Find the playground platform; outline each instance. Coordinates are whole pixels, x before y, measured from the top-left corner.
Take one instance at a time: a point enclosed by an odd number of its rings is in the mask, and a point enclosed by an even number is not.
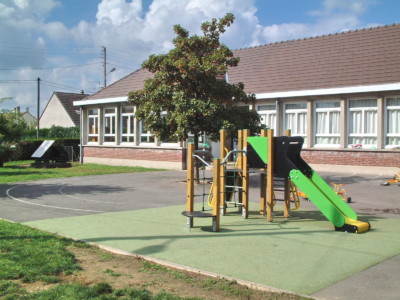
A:
[[[259,178],[253,174],[250,183],[250,214],[248,219],[242,219],[236,208],[230,208],[227,215],[221,218],[221,232],[212,232],[210,219],[195,219],[194,228],[189,229],[181,212],[185,209],[186,173],[179,171],[125,174],[48,180],[0,185],[0,217],[52,232],[87,241],[124,253],[136,254],[171,265],[227,277],[259,287],[289,291],[322,299],[397,299],[400,294],[400,212],[399,186],[395,185],[384,187],[379,184],[395,173],[388,170],[368,174],[353,168],[340,173],[314,167],[327,182],[344,183],[348,194],[352,199],[351,205],[362,219],[371,223],[371,231],[361,234],[353,234],[334,231],[332,226],[310,202],[302,200],[300,209],[293,212],[288,220],[282,217],[279,208],[283,205],[278,201],[274,222],[268,224],[258,212]],[[202,208],[202,200],[197,199],[197,210]],[[209,209],[205,202],[204,209]]]

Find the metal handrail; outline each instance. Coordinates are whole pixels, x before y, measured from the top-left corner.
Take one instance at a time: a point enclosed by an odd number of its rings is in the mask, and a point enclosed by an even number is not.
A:
[[[226,155],[224,159],[221,163],[221,165],[226,164],[227,161],[230,155],[234,153],[241,153],[246,154],[247,151],[245,149],[243,150],[234,150],[236,149],[229,151],[227,155]]]
[[[202,158],[199,156],[194,154],[193,156],[194,158],[198,158],[201,162],[209,167],[213,167],[214,166],[208,163]]]

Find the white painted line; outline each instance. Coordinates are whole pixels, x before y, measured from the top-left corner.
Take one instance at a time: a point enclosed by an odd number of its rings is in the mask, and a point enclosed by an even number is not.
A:
[[[34,203],[22,200],[12,196],[10,193],[10,191],[21,186],[15,186],[11,188],[10,187],[7,191],[6,189],[6,195],[10,198],[16,201],[27,204],[50,208],[66,210],[79,211],[91,212],[98,213],[104,213],[104,211],[89,210],[83,209],[71,208],[54,206],[36,203]]]
[[[78,197],[67,194],[63,192],[63,189],[66,187],[64,186],[63,186],[58,190],[61,195],[69,197],[75,199],[91,202],[102,203],[111,204],[115,204],[114,202],[110,202],[94,200]]]

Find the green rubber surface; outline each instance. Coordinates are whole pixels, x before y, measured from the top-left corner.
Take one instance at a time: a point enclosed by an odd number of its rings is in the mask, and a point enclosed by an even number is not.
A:
[[[194,219],[194,227],[190,231],[186,226],[186,218],[180,214],[185,208],[184,205],[74,217],[27,222],[25,224],[44,230],[159,259],[262,284],[272,287],[309,295],[317,291],[400,253],[400,245],[398,238],[400,231],[400,218],[390,219],[371,217],[360,219],[370,221],[373,227],[369,232],[362,234],[349,234],[334,231],[332,225],[317,211],[293,211],[290,221],[276,215],[273,223],[267,223],[264,218],[254,212],[248,219],[243,219],[236,213],[221,217],[221,232],[211,232],[211,219]]]

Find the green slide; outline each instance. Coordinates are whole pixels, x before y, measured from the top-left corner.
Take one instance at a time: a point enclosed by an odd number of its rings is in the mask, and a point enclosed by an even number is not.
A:
[[[258,156],[264,164],[269,164],[268,159],[268,151],[273,151],[274,167],[274,177],[289,178],[295,185],[301,189],[322,213],[334,226],[336,231],[341,231],[357,233],[361,233],[370,230],[370,224],[366,222],[357,221],[357,215],[354,211],[306,162],[302,159],[300,155],[304,139],[301,137],[290,137],[285,136],[281,137],[274,137],[272,146],[268,148],[269,142],[266,137],[249,137],[247,141],[248,143],[247,153],[250,166],[253,160],[257,164],[254,157]]]
[[[357,215],[351,207],[337,195],[329,185],[313,170],[310,177],[305,176],[300,170],[294,169],[290,172],[289,176],[292,182],[304,192],[307,196],[323,214],[335,227],[336,230],[360,233],[370,230],[370,224],[366,222],[357,221]]]

